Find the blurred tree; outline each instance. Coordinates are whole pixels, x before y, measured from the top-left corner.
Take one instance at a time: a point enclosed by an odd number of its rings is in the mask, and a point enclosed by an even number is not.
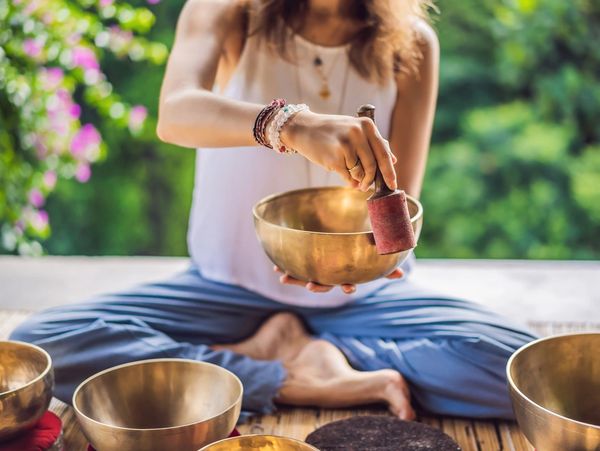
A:
[[[110,0],[80,0],[76,2],[65,0],[0,0],[0,250],[35,255],[43,252],[38,240],[50,234],[49,216],[44,207],[46,199],[61,179],[73,179],[85,184],[91,177],[91,164],[103,158],[106,148],[98,129],[92,123],[101,123],[111,131],[126,128],[133,134],[142,133],[147,112],[142,104],[131,107],[116,94],[101,67],[98,58],[102,54],[159,64],[165,60],[168,51],[164,44],[150,41],[140,36],[148,32],[154,22],[154,16],[148,9]]]
[[[425,208],[425,225],[418,255],[434,257],[543,258],[600,258],[600,130],[596,118],[600,117],[600,46],[600,3],[595,0],[437,0],[441,13],[434,18],[442,49],[440,95],[429,164],[422,198]],[[82,117],[96,124],[108,150],[105,159],[95,164],[94,175],[83,185],[73,179],[60,181],[46,205],[54,231],[45,244],[51,254],[141,254],[184,255],[187,220],[193,182],[193,152],[158,143],[154,135],[157,97],[163,68],[140,60],[140,51],[106,52],[100,47],[102,69],[123,103],[147,105],[149,117],[136,137],[84,104]],[[152,6],[157,20],[146,36],[153,41],[170,47],[174,26],[184,0],[173,0]],[[0,155],[0,175],[13,159],[3,151]],[[130,33],[113,33],[113,42],[129,41]],[[16,117],[8,115],[6,129],[16,126]],[[132,11],[143,4],[143,0],[132,0]],[[74,99],[89,99],[75,89]],[[0,132],[0,146],[8,138]],[[100,0],[101,4],[112,5],[112,1]],[[91,0],[87,11],[95,11]],[[3,202],[0,196],[0,219]]]
[[[440,2],[441,18],[439,28],[443,54],[439,110],[423,196],[426,218],[420,256],[478,258],[598,258],[600,254],[600,141],[600,127],[596,124],[600,113],[600,50],[597,45],[600,32],[600,3],[586,0],[505,0],[501,2]]]

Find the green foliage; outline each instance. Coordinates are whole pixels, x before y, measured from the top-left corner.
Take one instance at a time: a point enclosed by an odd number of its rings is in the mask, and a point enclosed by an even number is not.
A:
[[[431,152],[422,198],[425,209],[425,224],[418,252],[419,256],[471,258],[599,258],[600,252],[600,128],[596,122],[600,115],[600,4],[593,0],[437,0],[441,14],[435,18],[442,49],[440,94]],[[75,102],[84,102],[81,118],[96,124],[103,139],[94,169],[93,177],[83,185],[73,178],[73,161],[67,160],[57,186],[44,207],[49,213],[53,232],[43,244],[50,254],[143,254],[184,255],[187,220],[193,182],[193,152],[158,143],[154,135],[157,101],[165,50],[172,42],[175,22],[184,0],[174,0],[153,6],[154,15],[145,8],[104,0],[64,0],[52,4],[68,4],[69,11],[90,24],[83,37],[101,59],[104,89],[85,82],[85,72],[57,63],[64,71],[66,88]],[[14,114],[20,107],[7,103],[8,90],[0,86],[0,223],[19,221],[10,206],[26,203],[31,187],[38,187],[45,198],[51,190],[44,191],[44,169],[29,151],[5,151],[17,148],[14,134],[8,130],[39,130],[38,125]],[[12,92],[25,92],[38,67],[48,65],[19,56],[20,40],[6,51],[5,23],[7,6],[0,0],[0,45],[20,66]],[[145,125],[133,134],[129,131],[128,104],[147,105],[149,115]],[[33,36],[23,22],[8,28],[19,39]],[[24,233],[42,240],[50,231],[29,230]],[[99,95],[104,92],[114,96],[104,103]],[[82,124],[76,122],[71,133],[76,134]]]
[[[55,188],[57,181],[74,179],[85,184],[91,176],[91,164],[102,159],[106,152],[106,146],[96,127],[90,122],[81,124],[84,120],[105,124],[112,132],[127,127],[133,135],[142,133],[147,109],[140,105],[131,107],[121,99],[101,69],[98,58],[107,55],[160,64],[166,59],[167,51],[165,44],[150,41],[139,35],[147,33],[154,22],[154,15],[147,8],[138,8],[111,0],[14,0],[10,2],[0,0],[0,249],[21,254],[40,254],[43,250],[38,240],[47,238],[50,233],[48,212],[43,209],[47,197]]]
[[[431,257],[488,258],[590,259],[600,257],[600,128],[596,123],[600,113],[600,51],[597,45],[600,29],[600,3],[585,0],[568,2],[560,0],[504,0],[500,2],[451,1],[438,1],[441,12],[439,30],[442,49],[441,89],[436,126],[422,198],[425,209],[425,225],[418,255]]]

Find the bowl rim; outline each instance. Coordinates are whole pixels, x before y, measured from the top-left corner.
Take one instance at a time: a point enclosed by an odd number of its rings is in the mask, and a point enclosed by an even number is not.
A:
[[[319,451],[318,449],[304,441],[290,437],[278,435],[270,434],[241,434],[240,436],[232,437],[225,438],[212,443],[206,445],[197,451],[202,451],[206,450],[215,445],[218,445],[230,441],[239,440],[240,438],[253,437],[274,437],[274,438],[287,440],[307,446],[312,450]]]
[[[87,378],[78,385],[72,396],[72,405],[77,415],[81,416],[87,420],[100,426],[122,431],[148,432],[155,431],[163,431],[177,429],[192,426],[209,421],[222,415],[238,405],[241,406],[241,402],[243,395],[243,385],[239,378],[232,372],[220,366],[207,362],[193,360],[180,358],[160,358],[156,359],[148,359],[130,362],[114,366],[98,372]],[[87,383],[93,379],[102,375],[125,367],[143,364],[163,363],[165,362],[182,362],[214,367],[229,373],[237,383],[240,389],[239,395],[233,403],[218,413],[207,419],[174,426],[155,428],[131,428],[120,426],[112,425],[98,421],[83,413],[77,405],[76,400],[76,396]]]
[[[252,209],[253,216],[256,220],[263,221],[268,224],[281,229],[301,233],[306,233],[316,235],[356,236],[357,235],[369,235],[373,233],[372,230],[360,232],[323,232],[297,229],[281,225],[267,220],[263,217],[259,215],[257,209],[262,205],[284,195],[294,194],[308,191],[325,190],[355,190],[357,189],[343,186],[322,186],[320,187],[311,187],[292,190],[271,194],[263,198],[256,203]],[[419,200],[412,196],[406,193],[406,197],[417,206],[417,211],[415,215],[411,217],[411,224],[420,220],[423,214],[423,207]]]
[[[531,399],[527,396],[518,388],[511,375],[510,371],[514,361],[519,355],[527,349],[536,345],[542,342],[549,341],[566,337],[589,335],[592,335],[600,337],[600,332],[587,331],[589,332],[575,332],[558,334],[540,338],[532,341],[523,346],[514,352],[509,359],[506,365],[506,374],[509,387],[516,392],[521,398],[534,407],[541,410],[549,415],[576,425],[600,430],[600,425],[594,425],[594,424],[572,419],[552,411],[544,407]]]
[[[8,343],[9,344],[15,344],[32,349],[38,352],[43,355],[46,359],[47,364],[43,371],[37,376],[33,379],[25,384],[17,388],[2,392],[0,392],[0,398],[3,398],[29,387],[35,384],[46,377],[52,369],[52,359],[48,352],[36,345],[29,343],[17,340],[0,340],[0,345]]]

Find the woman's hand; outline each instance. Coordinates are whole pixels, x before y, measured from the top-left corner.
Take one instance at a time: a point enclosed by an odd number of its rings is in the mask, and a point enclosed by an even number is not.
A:
[[[331,285],[323,285],[313,282],[307,282],[296,279],[283,271],[278,267],[274,265],[274,271],[281,273],[279,281],[283,284],[302,286],[311,291],[317,293],[323,293],[328,292],[335,286]],[[385,277],[389,279],[399,279],[403,277],[405,273],[399,268],[397,268]],[[353,284],[342,284],[340,286],[343,292],[347,294],[351,294],[356,291],[356,286]]]
[[[374,180],[376,169],[378,166],[389,189],[397,189],[396,174],[394,168],[396,158],[390,150],[389,142],[382,137],[373,121],[366,117],[358,118],[348,116],[319,114],[308,111],[304,111],[295,115],[286,123],[281,132],[281,140],[286,147],[295,149],[306,158],[330,171],[336,172],[351,185],[367,191]]]

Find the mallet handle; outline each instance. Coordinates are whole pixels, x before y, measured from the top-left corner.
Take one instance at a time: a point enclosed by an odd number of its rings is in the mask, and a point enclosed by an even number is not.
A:
[[[377,166],[375,178],[375,191],[371,198],[374,198],[384,196],[393,192],[393,190],[390,190],[385,182],[382,173]],[[358,109],[357,113],[359,117],[369,117],[375,123],[375,107],[370,104],[364,104]]]

